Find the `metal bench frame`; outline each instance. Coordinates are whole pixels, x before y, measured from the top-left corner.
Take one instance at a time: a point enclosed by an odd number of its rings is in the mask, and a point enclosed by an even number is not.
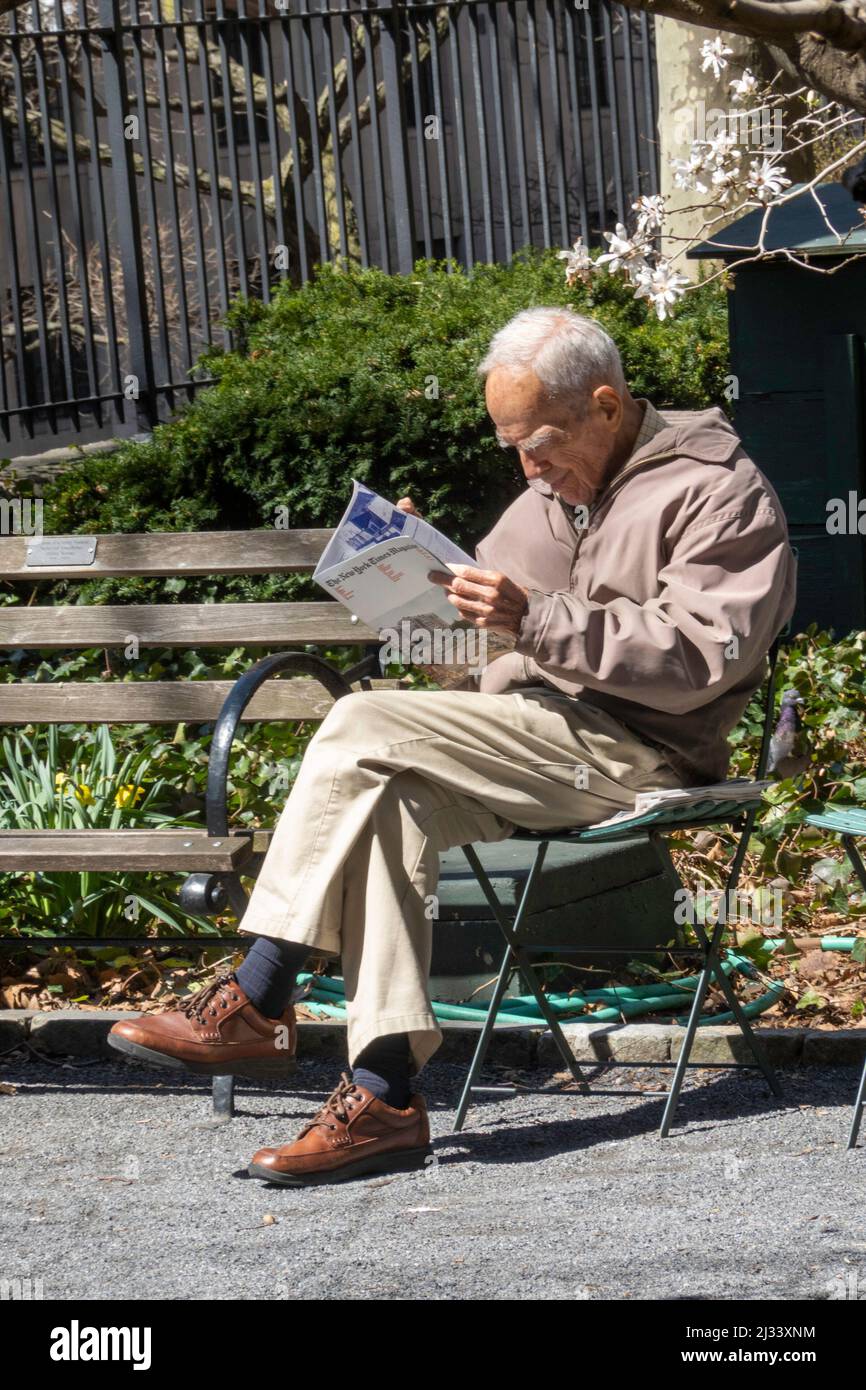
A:
[[[221,710],[214,729],[209,758],[206,798],[206,819],[209,836],[228,836],[227,785],[233,744],[238,725],[253,696],[263,683],[280,672],[290,670],[296,675],[315,676],[335,700],[352,692],[352,685],[356,680],[362,689],[370,689],[371,678],[382,673],[377,649],[371,649],[361,661],[347,671],[339,672],[322,658],[307,653],[289,652],[264,657],[237,679]],[[240,925],[248,905],[248,898],[239,873],[220,874],[201,873],[188,876],[180,890],[180,904],[189,912],[215,913],[231,904]],[[213,1077],[211,1090],[213,1117],[218,1123],[230,1120],[235,1114],[235,1075]],[[254,854],[244,866],[244,875],[257,877],[264,854]],[[252,945],[250,938],[228,938],[237,948]]]
[[[695,807],[687,817],[675,818],[658,811],[632,821],[629,826],[540,833],[518,830],[513,837],[537,843],[537,850],[512,919],[504,909],[473,845],[463,845],[463,851],[502,932],[506,948],[479,1040],[460,1096],[452,1133],[462,1130],[474,1093],[514,1093],[514,1088],[481,1087],[477,1084],[510,975],[516,968],[541,1011],[560,1056],[581,1093],[590,1094],[589,1085],[538,982],[525,941],[521,941],[521,929],[550,843],[606,843],[632,836],[643,828],[656,845],[670,832],[725,823],[741,830],[728,871],[722,903],[734,901],[742,866],[760,805],[720,807],[718,803],[704,815]],[[673,1123],[685,1074],[689,1061],[707,990],[715,978],[755,1060],[775,1097],[782,1099],[781,1086],[720,964],[727,914],[722,911],[709,937],[699,921],[695,925],[698,947],[676,949],[676,954],[698,956],[701,965],[685,1032],[677,1062],[665,1064],[675,1067],[660,1127],[660,1137],[668,1137]],[[772,727],[777,664],[780,646],[787,627],[774,640],[769,652],[761,743],[755,780],[763,779],[767,765]],[[577,955],[634,956],[634,951],[601,946],[597,948],[581,947]],[[532,952],[544,949],[543,943],[532,939]],[[682,881],[672,864],[673,874],[682,888]],[[659,951],[670,951],[669,943],[659,947]]]

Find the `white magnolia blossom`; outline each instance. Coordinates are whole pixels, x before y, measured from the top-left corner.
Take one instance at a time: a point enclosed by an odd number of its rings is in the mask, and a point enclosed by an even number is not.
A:
[[[703,59],[702,66],[702,71],[712,70],[715,78],[719,78],[723,70],[728,66],[727,57],[733,54],[733,49],[726,45],[720,36],[713,40],[704,40],[701,46],[700,55]]]
[[[649,235],[661,230],[666,213],[665,208],[665,199],[660,195],[641,195],[631,206],[636,215],[638,233]]]
[[[690,282],[675,271],[670,262],[660,258],[655,267],[646,269],[640,276],[635,292],[637,298],[646,298],[652,305],[660,321],[664,321],[669,315],[670,309],[684,293]]]
[[[730,133],[724,133],[708,141],[693,141],[688,159],[671,158],[669,162],[673,172],[674,186],[680,189],[702,193],[710,192],[711,183],[717,191],[721,188],[726,190],[736,185],[742,179],[739,170],[742,152],[738,145],[736,136]]]
[[[754,95],[759,90],[759,83],[757,78],[747,67],[743,72],[741,77],[730,81],[729,85],[732,90],[732,101],[736,104]]]
[[[646,300],[661,322],[670,318],[674,307],[693,283],[675,270],[675,264],[686,248],[705,236],[705,228],[751,205],[773,206],[784,199],[784,191],[792,185],[779,158],[785,156],[778,143],[770,143],[765,134],[764,113],[778,112],[779,104],[771,92],[776,79],[763,87],[748,68],[728,83],[734,104],[753,98],[751,111],[729,112],[720,135],[691,143],[687,158],[670,158],[674,187],[708,196],[694,200],[695,208],[676,209],[672,214],[661,195],[640,195],[630,207],[635,219],[633,231],[618,221],[613,232],[602,233],[608,247],[594,262],[580,237],[571,250],[560,251],[569,285],[579,279],[589,283],[593,271],[602,269],[629,282],[637,298]],[[841,129],[856,136],[849,163],[862,152],[865,142],[859,118],[812,91],[795,93],[807,108],[786,132],[789,156],[814,143],[816,135],[836,136]],[[704,72],[711,68],[718,79],[733,51],[720,37],[705,41],[701,49]],[[694,235],[678,235],[677,213],[699,209],[702,214],[702,230]],[[667,233],[674,243],[685,243],[669,260],[661,253],[658,235]],[[748,132],[738,137],[735,132],[749,120]],[[766,254],[762,240],[755,259]]]
[[[741,156],[741,152],[737,145],[737,137],[731,133],[724,133],[703,144],[700,149],[700,156],[704,168],[714,170],[723,169],[728,162],[739,163]]]
[[[604,232],[603,236],[608,241],[609,251],[598,257],[596,264],[605,267],[611,275],[622,270],[634,284],[637,278],[642,271],[649,268],[646,260],[647,246],[640,239],[640,233],[636,232],[634,238],[629,238],[626,228],[622,223],[617,223],[614,233]]]
[[[726,205],[739,190],[742,182],[742,177],[739,167],[719,168],[714,171],[712,176],[713,192],[715,197],[722,205]]]
[[[558,258],[566,261],[565,272],[566,282],[570,287],[578,280],[588,284],[594,267],[588,249],[584,246],[582,236],[579,236],[571,248],[558,252]]]
[[[773,164],[770,158],[752,161],[746,181],[746,186],[751,194],[761,203],[767,203],[781,194],[791,181],[785,176],[782,168]]]
[[[696,176],[704,171],[704,163],[702,155],[693,147],[688,159],[672,157],[669,162],[673,172],[674,184],[676,188],[687,191],[697,191],[703,193],[708,192],[708,185]]]

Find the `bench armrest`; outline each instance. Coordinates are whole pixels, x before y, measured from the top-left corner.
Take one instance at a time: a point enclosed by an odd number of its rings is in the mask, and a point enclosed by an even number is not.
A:
[[[283,670],[316,678],[335,699],[352,692],[352,681],[360,681],[363,688],[369,688],[370,677],[379,674],[381,669],[377,649],[368,649],[367,655],[348,671],[339,672],[322,658],[309,653],[297,652],[280,653],[263,658],[236,680],[220,711],[215,724],[209,760],[206,800],[206,819],[209,836],[218,837],[228,836],[227,784],[231,754],[236,730],[250,701],[264,682]],[[192,874],[182,884],[179,896],[185,910],[205,915],[214,915],[230,904],[241,921],[248,901],[237,874]],[[245,872],[257,873],[259,860],[256,855],[245,867]]]
[[[254,695],[263,683],[281,671],[290,670],[296,675],[316,678],[335,699],[352,692],[351,681],[361,679],[363,683],[378,670],[378,659],[371,655],[346,672],[339,672],[321,657],[304,652],[287,652],[264,657],[236,680],[220,711],[214,729],[209,760],[206,802],[206,820],[209,835],[220,837],[228,834],[227,785],[231,753],[237,727]]]

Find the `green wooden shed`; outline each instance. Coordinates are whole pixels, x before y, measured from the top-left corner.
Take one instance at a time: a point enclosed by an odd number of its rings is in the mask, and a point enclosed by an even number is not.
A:
[[[734,423],[749,452],[780,494],[799,559],[798,605],[793,619],[797,630],[814,621],[841,634],[866,627],[866,535],[858,531],[858,519],[866,534],[863,344],[866,334],[866,224],[856,201],[840,183],[805,189],[769,213],[765,247],[778,253],[770,259],[737,266],[728,300]],[[688,253],[692,257],[737,262],[757,244],[764,209],[749,212]],[[782,253],[784,248],[809,261],[809,266],[796,265]],[[840,532],[841,509],[854,525]]]

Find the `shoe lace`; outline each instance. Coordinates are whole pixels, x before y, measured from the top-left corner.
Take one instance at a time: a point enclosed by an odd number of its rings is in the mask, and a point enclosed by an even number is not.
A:
[[[310,1120],[305,1128],[304,1133],[318,1125],[332,1129],[336,1128],[335,1121],[344,1124],[348,1122],[351,1100],[355,1098],[360,1099],[360,1094],[353,1080],[346,1073],[342,1073],[340,1083],[328,1098],[318,1113]]]
[[[215,1004],[223,1008],[228,1008],[228,999],[223,997],[224,992],[237,985],[236,978],[233,972],[228,972],[217,977],[214,981],[180,1003],[179,1008],[186,1016],[195,1018],[200,1024],[204,1022],[204,1011],[207,1007],[212,1015],[216,1014]]]

